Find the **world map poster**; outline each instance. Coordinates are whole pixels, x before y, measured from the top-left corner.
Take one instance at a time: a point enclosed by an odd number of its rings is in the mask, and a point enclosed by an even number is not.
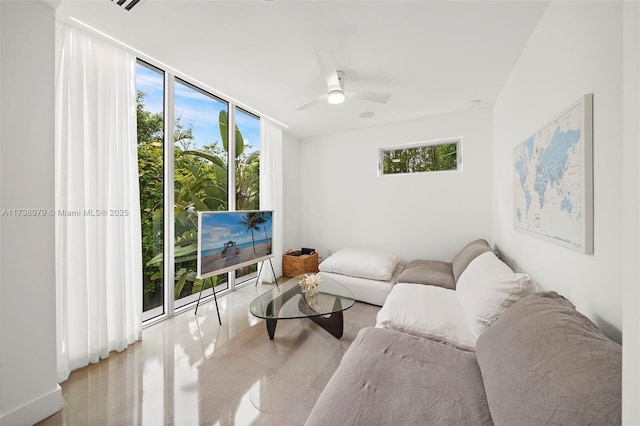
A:
[[[593,218],[592,129],[593,95],[587,94],[543,127],[536,134],[514,148],[514,224],[515,228],[572,249],[589,254],[593,254]]]

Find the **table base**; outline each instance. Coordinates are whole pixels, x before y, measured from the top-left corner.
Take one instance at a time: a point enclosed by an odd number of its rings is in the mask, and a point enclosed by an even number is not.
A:
[[[341,309],[342,305],[339,298],[335,300],[334,309],[336,311],[328,316],[310,316],[307,317],[338,339],[342,337],[344,329],[344,323],[343,312]],[[266,327],[270,340],[274,339],[277,322],[277,319],[266,319]],[[312,308],[308,306],[303,297],[298,304],[302,312],[313,313]]]

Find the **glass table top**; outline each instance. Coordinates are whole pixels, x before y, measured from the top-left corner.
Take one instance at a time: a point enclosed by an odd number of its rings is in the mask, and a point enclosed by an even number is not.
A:
[[[302,289],[298,282],[303,276],[292,279],[264,293],[251,302],[249,309],[254,316],[265,319],[283,319],[306,318],[321,316],[343,311],[352,307],[355,302],[354,295],[340,283],[328,277],[323,276],[318,288],[318,294],[311,296],[302,293]]]

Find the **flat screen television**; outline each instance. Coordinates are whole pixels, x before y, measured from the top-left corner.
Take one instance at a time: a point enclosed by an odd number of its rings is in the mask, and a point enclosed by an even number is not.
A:
[[[198,213],[197,277],[203,279],[234,270],[266,260],[273,256],[272,251],[272,243],[273,211],[212,211]]]

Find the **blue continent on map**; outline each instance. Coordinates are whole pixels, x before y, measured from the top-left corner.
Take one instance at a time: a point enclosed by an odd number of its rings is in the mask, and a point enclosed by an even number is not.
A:
[[[567,212],[567,213],[571,214],[573,210],[573,204],[569,197],[564,197],[562,201],[560,206],[562,211],[563,210]]]
[[[515,168],[518,172],[520,185],[524,193],[526,205],[525,215],[528,215],[529,209],[533,198],[526,184],[526,180],[529,172],[529,163],[533,155],[534,139],[531,138],[525,142],[526,152],[523,152],[522,156],[515,163]],[[520,221],[522,213],[518,208],[517,215],[518,220]]]
[[[536,172],[536,176],[534,184],[534,188],[538,195],[539,207],[543,208],[546,201],[545,196],[548,184],[557,184],[563,178],[570,152],[573,148],[580,140],[581,133],[580,129],[563,131],[557,128],[553,135],[549,144],[545,148],[541,150]]]
[[[532,137],[525,142],[525,146],[527,150],[530,159],[533,155],[534,151],[534,141],[533,137]]]

